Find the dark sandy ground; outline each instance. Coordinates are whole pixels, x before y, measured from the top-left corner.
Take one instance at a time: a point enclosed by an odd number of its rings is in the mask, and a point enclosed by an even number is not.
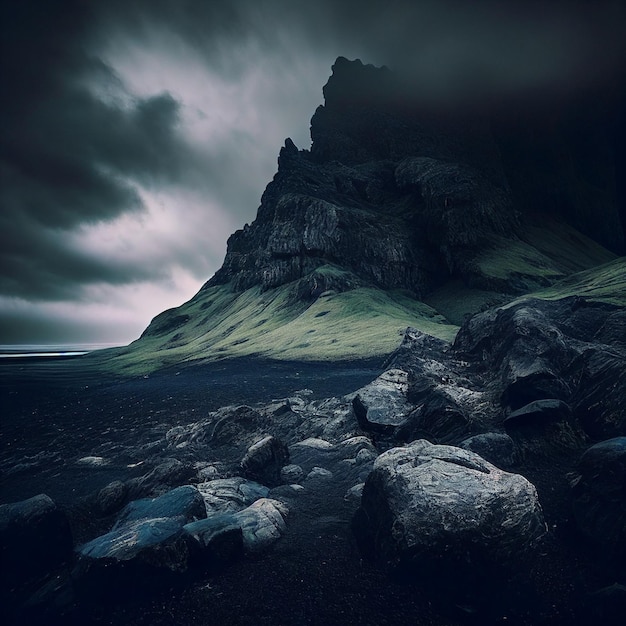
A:
[[[589,618],[580,611],[576,589],[595,589],[608,583],[591,550],[574,559],[555,542],[536,555],[530,584],[515,580],[516,564],[506,564],[508,581],[493,580],[468,602],[463,589],[457,589],[444,599],[434,597],[423,582],[390,579],[384,571],[361,559],[348,524],[356,504],[344,500],[345,486],[340,484],[289,517],[287,534],[261,557],[240,559],[218,574],[184,582],[176,587],[154,588],[146,581],[147,593],[131,592],[124,600],[105,596],[78,610],[70,624],[214,625],[259,624],[288,625],[410,624],[439,626],[461,624],[586,624]],[[101,468],[85,467],[76,462],[108,443],[140,444],[166,432],[170,427],[195,421],[208,412],[225,405],[266,402],[308,387],[317,398],[348,393],[371,381],[380,371],[380,362],[332,364],[274,363],[246,360],[161,372],[146,378],[118,379],[102,375],[84,359],[0,364],[0,396],[2,420],[0,435],[0,503],[20,500],[45,492],[70,513],[81,498],[116,479],[127,479],[142,472],[128,467],[139,459]],[[534,476],[527,476],[537,484],[549,524],[561,524],[558,501],[567,485],[553,487],[540,466]],[[580,585],[578,569],[585,572],[585,585]],[[16,461],[23,466],[13,471]]]

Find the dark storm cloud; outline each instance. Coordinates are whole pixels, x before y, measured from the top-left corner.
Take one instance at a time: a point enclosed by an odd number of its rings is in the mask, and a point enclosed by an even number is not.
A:
[[[143,208],[135,183],[148,187],[185,182],[186,177],[197,176],[198,155],[179,134],[179,104],[168,92],[141,99],[128,94],[113,70],[90,52],[90,40],[96,36],[98,22],[87,2],[18,2],[2,4],[2,83],[5,87],[3,130],[0,141],[0,174],[2,178],[0,226],[0,293],[32,298],[81,297],[77,287],[84,283],[101,281],[119,283],[163,276],[161,272],[152,268],[100,260],[67,249],[59,230],[112,219],[129,211],[139,211]]]
[[[91,284],[121,285],[170,279],[175,264],[203,282],[207,271],[216,269],[228,231],[252,220],[263,188],[272,176],[281,141],[288,135],[307,148],[307,121],[321,100],[321,88],[338,54],[401,70],[421,99],[463,106],[476,102],[540,98],[550,91],[569,94],[593,87],[617,84],[623,77],[624,11],[622,2],[527,2],[435,0],[369,2],[326,0],[305,3],[288,0],[25,0],[2,3],[2,134],[0,138],[0,295],[34,301],[84,300]],[[92,227],[122,222],[130,215],[137,219],[109,236],[122,236],[125,228],[134,228],[130,254],[115,255],[115,245],[102,241]],[[167,207],[150,207],[145,190],[166,194]],[[141,215],[155,219],[155,211],[162,223],[142,234]]]

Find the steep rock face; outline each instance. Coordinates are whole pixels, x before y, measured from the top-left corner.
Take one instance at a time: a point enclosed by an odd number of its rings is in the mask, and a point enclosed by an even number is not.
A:
[[[334,360],[389,355],[407,325],[449,341],[466,316],[519,295],[551,287],[575,274],[614,261],[614,254],[576,229],[575,225],[619,252],[621,231],[613,170],[617,156],[606,149],[602,124],[590,108],[586,118],[598,140],[569,145],[572,167],[558,166],[558,145],[563,133],[549,131],[549,119],[537,128],[531,115],[450,108],[437,112],[420,103],[420,91],[406,86],[389,70],[339,58],[324,90],[325,104],[317,109],[311,121],[312,150],[299,150],[289,138],[279,153],[278,171],[264,192],[255,221],[230,236],[224,264],[191,301],[156,317],[139,341],[117,355],[120,367],[138,372],[186,360],[255,355],[281,359]],[[581,277],[590,295],[598,291],[595,277]],[[563,281],[559,298],[574,291],[572,285]],[[568,200],[554,204],[554,189]],[[590,366],[588,374],[594,380],[600,371]],[[559,128],[568,133],[575,132],[564,122]],[[601,280],[613,280],[610,267]]]
[[[478,247],[487,243],[491,235],[512,236],[518,223],[495,144],[484,121],[473,119],[438,120],[395,101],[393,93],[394,76],[386,70],[339,58],[333,68],[333,74],[324,90],[327,105],[319,107],[312,120],[311,134],[313,141],[311,151],[298,150],[289,138],[280,153],[278,172],[264,193],[256,220],[229,238],[227,260],[207,286],[233,281],[239,291],[255,285],[271,288],[299,279],[325,264],[337,264],[368,283],[387,289],[406,288],[421,296],[454,274],[468,279],[477,272],[471,261]]]
[[[327,262],[347,269],[366,282],[387,289],[406,288],[421,296],[455,276],[473,285],[486,285],[476,257],[499,236],[515,240],[520,231],[519,213],[542,212],[563,217],[571,214],[574,223],[617,251],[623,249],[611,153],[600,139],[573,147],[563,137],[571,130],[525,134],[526,126],[532,129],[532,121],[500,116],[495,134],[487,112],[481,115],[456,109],[436,112],[422,107],[418,93],[410,92],[391,71],[338,58],[324,91],[325,105],[319,107],[311,120],[312,150],[298,150],[289,138],[280,153],[278,172],[263,195],[256,220],[230,237],[226,261],[207,286],[232,282],[239,291],[258,284],[267,290],[306,276]],[[564,142],[570,149],[575,168],[557,167],[555,147]],[[500,281],[497,289],[515,293],[520,288],[511,281]],[[598,160],[593,169],[583,166],[597,156]],[[599,210],[605,222],[601,228],[596,225]],[[602,129],[596,124],[592,131],[600,138]],[[564,198],[560,203],[553,199],[555,192]],[[539,167],[545,160],[547,171]]]

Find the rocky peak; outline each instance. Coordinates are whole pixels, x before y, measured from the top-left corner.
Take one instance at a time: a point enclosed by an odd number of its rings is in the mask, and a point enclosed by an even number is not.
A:
[[[325,105],[319,107],[312,119],[311,131],[312,151],[298,150],[289,138],[280,152],[277,173],[264,192],[255,222],[247,229],[235,233],[229,240],[225,263],[208,285],[232,282],[238,291],[260,284],[264,290],[306,277],[320,267],[329,264],[349,271],[359,281],[385,289],[402,288],[421,296],[454,275],[470,280],[473,250],[494,235],[512,235],[518,223],[497,148],[486,123],[475,116],[446,117],[422,110],[415,99],[391,71],[339,57],[324,91]]]

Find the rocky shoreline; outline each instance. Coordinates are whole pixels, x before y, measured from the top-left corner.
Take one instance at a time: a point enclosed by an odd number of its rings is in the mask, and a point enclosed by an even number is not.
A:
[[[126,440],[107,438],[106,424],[79,463],[84,478],[124,465],[128,473],[59,504],[46,495],[0,505],[0,536],[3,555],[3,606],[10,621],[34,623],[155,624],[279,623],[288,624],[404,623],[433,624],[498,623],[532,624],[619,623],[625,600],[626,512],[623,493],[626,476],[625,406],[626,322],[623,308],[572,297],[553,302],[533,300],[479,314],[465,322],[453,345],[411,329],[381,375],[364,368],[341,377],[339,365],[330,366],[325,383],[318,369],[318,393],[305,389],[266,401],[209,408],[200,395],[186,396],[178,387],[178,403],[136,419],[127,430],[107,426]],[[315,368],[290,363],[264,373],[272,390],[280,392],[286,373],[315,383]],[[200,394],[199,369],[155,377],[153,388],[172,398],[164,383],[189,379],[188,387]],[[251,393],[265,370],[252,363],[248,378]],[[104,383],[101,395],[122,406],[131,396],[114,396]],[[4,453],[3,488],[13,479]],[[77,393],[63,396],[68,404],[85,400]],[[35,478],[52,460],[29,469]],[[185,407],[186,419],[171,419]],[[335,384],[334,395],[322,393]]]

